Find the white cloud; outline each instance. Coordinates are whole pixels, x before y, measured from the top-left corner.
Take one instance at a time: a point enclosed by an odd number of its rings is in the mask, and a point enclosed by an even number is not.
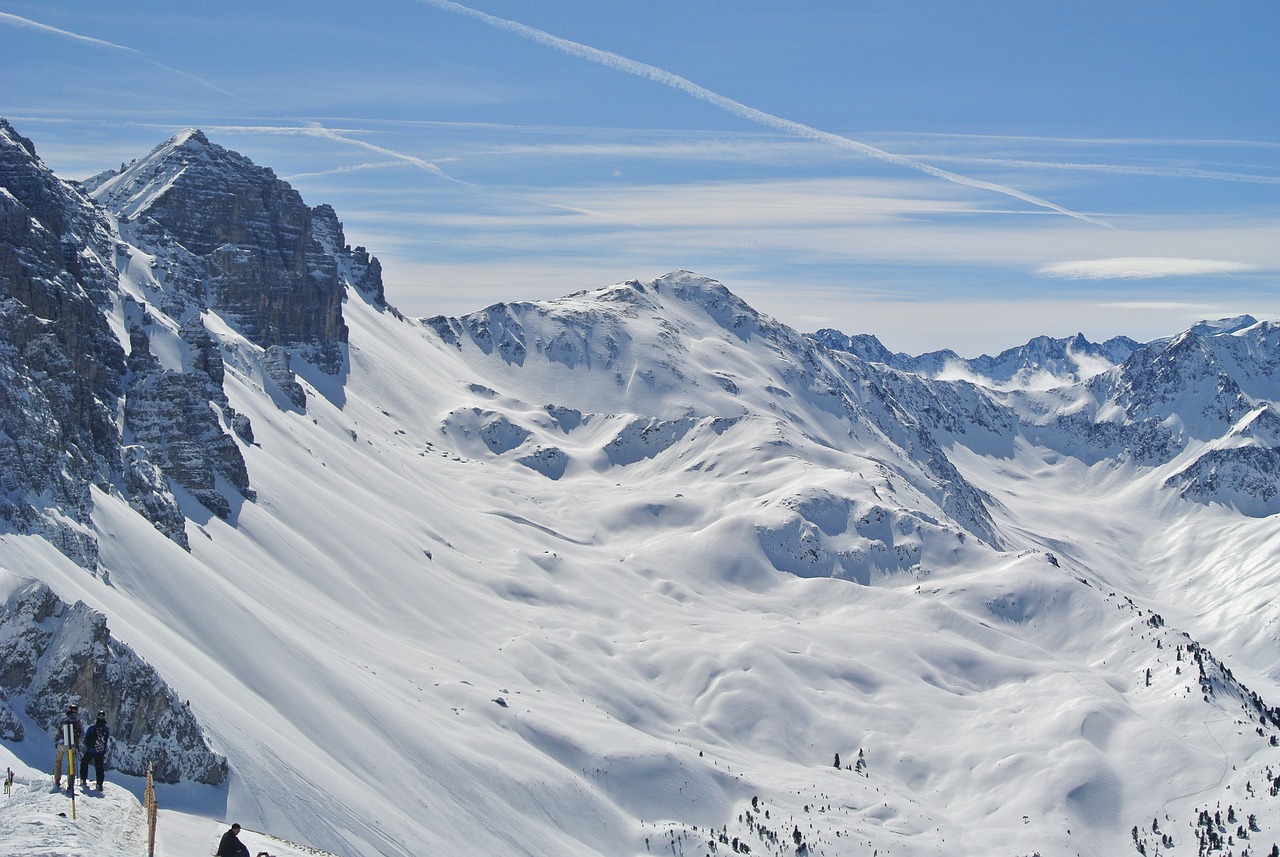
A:
[[[1037,270],[1040,275],[1070,279],[1094,280],[1115,279],[1150,279],[1173,276],[1189,276],[1233,273],[1254,270],[1256,266],[1234,261],[1177,257],[1118,257],[1067,261],[1043,266]]]

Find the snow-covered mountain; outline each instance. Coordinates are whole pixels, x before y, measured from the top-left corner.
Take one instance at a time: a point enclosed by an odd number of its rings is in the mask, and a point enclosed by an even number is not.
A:
[[[971,380],[989,387],[1018,388],[1046,388],[1087,379],[1126,360],[1141,344],[1127,337],[1115,337],[1102,343],[1092,343],[1081,334],[1066,338],[1036,337],[1024,345],[1008,349],[995,356],[984,355],[966,360],[948,349],[915,356],[890,351],[871,334],[848,335],[836,330],[824,329],[812,335],[816,340],[831,349],[853,354],[869,362],[880,363],[915,374],[947,380]]]
[[[827,331],[807,337],[752,309],[719,283],[683,270],[545,301],[496,305],[461,318],[406,319],[384,300],[377,259],[347,246],[335,211],[308,205],[272,173],[191,130],[81,187],[56,179],[11,126],[0,123],[0,475],[6,493],[0,547],[0,650],[65,672],[36,602],[126,648],[162,682],[147,696],[174,700],[203,738],[196,746],[166,744],[180,783],[160,787],[160,805],[242,824],[337,854],[1029,854],[1197,853],[1220,840],[1223,852],[1263,854],[1280,839],[1280,614],[1275,574],[1280,370],[1274,324],[1239,318],[1148,344],[1046,340],[946,373],[887,358],[871,339]],[[6,745],[39,781],[52,720],[65,702],[123,694],[112,674],[63,685],[5,673]],[[155,724],[119,745],[141,758],[178,727]],[[227,776],[193,783],[194,758],[225,762]],[[98,658],[90,646],[64,651],[72,665]]]

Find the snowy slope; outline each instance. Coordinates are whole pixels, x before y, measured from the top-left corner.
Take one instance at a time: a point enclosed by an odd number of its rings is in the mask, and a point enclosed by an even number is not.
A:
[[[53,788],[50,774],[26,766],[0,745],[0,766],[15,773],[11,789],[0,798],[0,840],[6,853],[28,857],[135,857],[148,853],[148,825],[145,810],[134,795],[122,787],[107,781],[102,791],[77,789],[73,802],[71,793]],[[157,854],[212,854],[226,826],[211,819],[170,811],[160,811],[157,820],[155,845]],[[244,829],[239,837],[254,856],[265,852],[274,857],[333,857],[316,849],[292,843],[258,831]]]
[[[1272,370],[1254,359],[1267,328],[1192,333],[1212,359],[1187,364],[1187,346],[1161,345],[1169,366],[1214,367],[1236,383],[1252,420],[1201,418],[1218,376],[1199,370],[1139,376],[1138,352],[1094,380],[1042,392],[1004,393],[919,377],[831,350],[752,310],[717,282],[679,271],[649,283],[627,282],[551,301],[494,306],[460,319],[410,320],[350,288],[341,313],[350,333],[340,374],[294,362],[305,405],[290,399],[267,370],[265,351],[214,311],[202,317],[220,347],[229,406],[252,423],[252,442],[238,441],[253,488],[222,518],[178,489],[190,551],[157,529],[114,490],[92,489],[100,571],[92,575],[38,536],[0,535],[0,567],[90,605],[182,695],[232,768],[226,785],[160,788],[181,837],[160,853],[188,853],[231,821],[339,855],[726,853],[747,844],[755,854],[1112,854],[1143,846],[1195,853],[1201,811],[1231,808],[1248,840],[1255,854],[1280,841],[1280,803],[1269,794],[1280,759],[1275,704],[1280,701],[1272,518],[1185,498],[1166,482],[1227,433],[1271,449],[1267,418],[1254,412],[1275,399]],[[198,266],[174,246],[117,226],[121,294],[111,325],[126,347],[130,322],[148,308],[151,353],[176,372],[191,366],[172,271]],[[1130,427],[1174,416],[1204,428],[1163,459],[1124,455]],[[47,738],[35,731],[12,750],[32,769],[46,766]],[[1159,406],[1127,396],[1155,377],[1179,393]],[[128,192],[139,216],[160,191],[144,182]],[[1118,424],[1103,449],[1076,425]],[[36,782],[32,818],[53,809]]]
[[[758,534],[770,515],[793,516],[797,545],[849,535],[864,491],[895,488],[893,474],[850,473],[847,453],[779,434],[799,417],[815,434],[832,414],[798,409],[780,424],[746,417],[722,433],[698,426],[725,394],[708,384],[661,387],[661,359],[647,384],[606,365],[575,364],[571,381],[552,378],[565,364],[526,354],[530,393],[507,394],[523,367],[495,351],[482,361],[434,332],[350,300],[351,372],[341,394],[312,387],[307,414],[280,409],[251,376],[230,372],[232,404],[254,420],[256,444],[244,452],[259,496],[231,521],[197,520],[188,556],[112,496],[98,496],[95,516],[112,585],[106,587],[34,540],[5,540],[6,555],[43,572],[57,591],[103,606],[119,636],[136,644],[187,697],[234,766],[225,812],[250,826],[342,853],[419,853],[465,847],[485,853],[636,853],[673,826],[697,842],[713,827],[749,840],[744,814],[754,796],[770,808],[771,828],[792,827],[835,855],[845,838],[893,853],[986,853],[992,839],[1029,853],[1100,853],[1116,846],[1138,822],[1168,811],[1177,819],[1253,784],[1259,794],[1272,749],[1226,691],[1206,701],[1173,654],[1188,641],[1126,602],[1109,555],[1125,533],[1091,532],[1105,547],[1075,554],[1046,523],[1027,544],[1053,544],[1058,565],[1044,551],[999,553],[944,527],[920,534],[885,516],[881,542],[918,547],[920,563],[882,567],[872,586],[780,573]],[[695,419],[678,445],[608,458],[629,412]],[[542,433],[509,450],[463,430],[455,414],[501,409]],[[681,362],[685,380],[736,367],[742,382],[778,355],[769,342],[758,352]],[[519,462],[522,447],[554,438],[567,450],[565,473],[557,480]],[[730,343],[689,306],[677,306],[680,335],[718,355]],[[576,428],[550,418],[547,403],[584,412]],[[869,777],[833,768],[834,753],[851,763],[863,750]],[[1001,466],[1030,471],[1036,456],[1020,454]],[[1040,494],[1043,515],[1070,505]],[[1092,521],[1065,535],[1078,544]]]

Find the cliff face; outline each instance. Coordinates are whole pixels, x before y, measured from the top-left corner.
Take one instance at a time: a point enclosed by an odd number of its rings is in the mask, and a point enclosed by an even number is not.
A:
[[[16,532],[41,534],[86,568],[96,565],[97,548],[86,526],[91,505],[89,485],[106,485],[120,469],[120,448],[116,420],[125,356],[105,317],[115,286],[108,221],[83,194],[54,176],[36,157],[34,146],[0,118],[0,491],[0,515]]]
[[[144,777],[149,761],[158,780],[172,783],[184,779],[211,784],[222,782],[228,770],[225,759],[210,750],[190,709],[132,649],[111,636],[105,616],[81,602],[70,605],[58,598],[44,583],[25,582],[0,607],[0,638],[5,656],[0,674],[0,737],[16,742],[26,737],[20,715],[25,715],[51,737],[68,704],[78,704],[86,727],[98,710],[104,711],[112,733],[109,767],[127,774]]]
[[[315,216],[296,191],[267,168],[209,141],[201,131],[189,130],[177,135],[119,173],[100,174],[88,183],[96,198],[120,218],[141,223],[141,246],[148,251],[159,250],[153,223],[204,264],[207,306],[227,318],[251,341],[263,347],[281,346],[307,358],[330,375],[341,372],[347,329],[340,309],[345,290],[338,274],[339,259],[317,240]]]
[[[136,510],[177,543],[188,546],[180,498],[183,491],[223,519],[253,495],[240,444],[252,443],[252,426],[230,406],[224,391],[223,348],[204,325],[210,313],[262,350],[247,358],[299,411],[306,408],[306,392],[293,373],[299,359],[338,377],[345,367],[347,330],[341,307],[348,288],[385,310],[380,263],[363,248],[347,246],[338,214],[326,204],[310,209],[293,188],[250,160],[210,142],[200,131],[183,132],[120,171],[102,173],[81,186],[60,180],[39,160],[33,144],[0,119],[0,491],[0,517],[15,532],[42,534],[85,568],[95,568],[98,551],[89,525],[90,485],[124,494]]]

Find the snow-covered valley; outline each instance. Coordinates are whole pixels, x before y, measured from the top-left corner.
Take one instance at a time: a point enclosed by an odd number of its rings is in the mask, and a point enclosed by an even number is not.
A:
[[[114,418],[124,449],[143,447],[165,474],[147,494],[122,475],[91,479],[85,520],[6,475],[11,505],[47,516],[0,534],[0,594],[42,581],[67,605],[83,602],[172,687],[229,767],[223,782],[162,785],[161,855],[213,850],[222,820],[343,856],[441,854],[645,854],[1006,855],[1197,854],[1220,835],[1223,853],[1265,855],[1280,838],[1277,610],[1276,443],[1267,426],[1280,395],[1280,327],[1247,319],[1082,363],[1098,371],[1051,387],[1032,370],[983,385],[876,363],[760,315],[717,282],[683,271],[536,303],[500,304],[461,318],[405,319],[370,285],[368,257],[310,226],[341,288],[340,325],[308,317],[295,341],[251,324],[231,273],[250,268],[245,236],[230,231],[205,252],[164,225],[165,194],[197,168],[249,170],[199,135],[184,133],[118,174],[94,180],[104,251],[80,241],[112,277],[100,312],[125,354],[125,403]],[[218,425],[181,422],[204,450],[234,444],[248,482],[220,451],[207,486],[161,455],[150,391],[181,376],[220,381],[205,404]],[[36,796],[0,805],[0,834],[18,836],[14,813],[47,814],[50,738],[30,700],[5,691],[26,738],[4,743]],[[25,205],[14,182],[6,211]],[[137,778],[108,775],[140,794]]]

